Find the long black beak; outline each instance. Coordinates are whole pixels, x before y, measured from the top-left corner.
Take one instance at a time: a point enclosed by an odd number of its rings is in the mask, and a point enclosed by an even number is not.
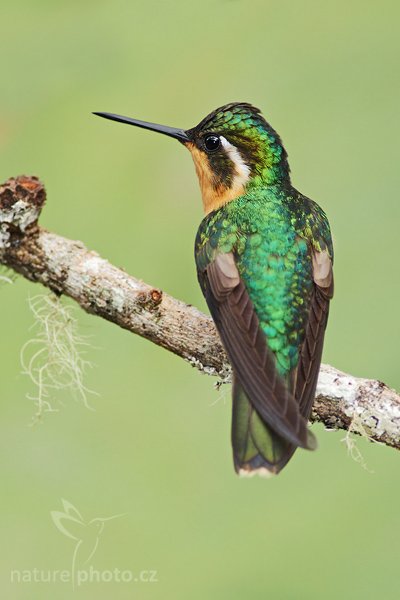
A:
[[[136,126],[142,128],[158,132],[176,139],[183,143],[189,142],[190,139],[185,130],[162,125],[156,124],[135,119],[110,113],[100,112],[94,112],[93,114],[104,118],[119,122]]]

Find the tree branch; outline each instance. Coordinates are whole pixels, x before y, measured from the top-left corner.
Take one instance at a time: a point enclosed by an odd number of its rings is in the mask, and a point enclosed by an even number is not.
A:
[[[0,187],[0,262],[32,281],[41,283],[58,294],[64,294],[74,299],[86,312],[100,316],[169,350],[180,356],[204,373],[218,377],[223,381],[229,381],[231,369],[212,320],[196,309],[137,279],[117,268],[78,241],[73,241],[49,232],[38,225],[38,219],[46,198],[44,187],[36,177],[21,177],[10,179]],[[320,374],[312,418],[330,428],[347,429],[388,445],[400,449],[400,396],[381,382],[359,378],[341,372],[328,365],[321,365]]]

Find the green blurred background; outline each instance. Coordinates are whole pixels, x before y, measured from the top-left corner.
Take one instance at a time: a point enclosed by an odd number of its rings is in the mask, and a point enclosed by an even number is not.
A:
[[[45,182],[49,198],[40,223],[57,233],[80,240],[132,274],[204,310],[205,305],[195,277],[192,242],[202,215],[198,186],[189,152],[169,139],[91,117],[91,110],[112,111],[185,128],[195,125],[207,112],[228,101],[248,101],[259,107],[282,136],[289,153],[294,185],[325,207],[333,229],[336,251],[336,286],[323,360],[356,375],[378,378],[399,389],[399,296],[398,233],[400,212],[398,155],[400,86],[398,76],[400,8],[396,1],[292,1],[218,0],[158,2],[72,0],[65,2],[22,0],[2,5],[0,124],[1,180],[20,174],[36,174]],[[400,457],[396,451],[362,440],[356,441],[369,470],[364,469],[348,456],[341,432],[328,432],[316,425],[320,449],[315,453],[298,452],[284,472],[273,481],[237,479],[231,464],[229,388],[215,392],[212,379],[200,375],[177,357],[102,320],[76,311],[81,334],[91,336],[90,360],[95,364],[85,381],[100,394],[90,400],[96,410],[91,412],[65,392],[53,400],[60,412],[47,415],[42,425],[28,427],[34,408],[25,395],[35,390],[21,372],[20,349],[32,335],[28,298],[44,290],[20,279],[0,289],[1,376],[1,596],[15,599],[91,598],[234,599],[253,598],[312,599],[399,597]],[[10,570],[54,570],[70,568],[75,542],[56,529],[49,512],[61,509],[61,497],[74,504],[86,520],[126,513],[105,526],[91,564],[97,569],[157,570],[158,583],[90,583],[73,591],[68,583],[10,583]]]

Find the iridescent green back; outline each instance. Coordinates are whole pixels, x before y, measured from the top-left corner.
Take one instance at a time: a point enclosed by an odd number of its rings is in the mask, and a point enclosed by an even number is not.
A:
[[[297,364],[299,348],[303,340],[309,309],[309,301],[313,283],[310,246],[320,249],[327,248],[332,256],[332,247],[328,221],[320,207],[294,190],[282,190],[271,188],[253,188],[244,196],[240,197],[206,217],[200,226],[196,242],[196,258],[198,267],[201,271],[215,257],[216,253],[233,252],[239,272],[254,306],[268,345],[275,355],[278,372],[285,378]]]

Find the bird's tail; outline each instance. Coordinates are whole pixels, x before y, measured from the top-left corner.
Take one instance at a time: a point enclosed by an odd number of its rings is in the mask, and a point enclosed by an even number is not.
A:
[[[240,383],[234,375],[233,387],[232,444],[235,470],[239,474],[245,476],[251,476],[257,473],[266,476],[271,476],[278,473],[288,462],[296,449],[294,445],[288,442],[268,427],[253,408]]]

